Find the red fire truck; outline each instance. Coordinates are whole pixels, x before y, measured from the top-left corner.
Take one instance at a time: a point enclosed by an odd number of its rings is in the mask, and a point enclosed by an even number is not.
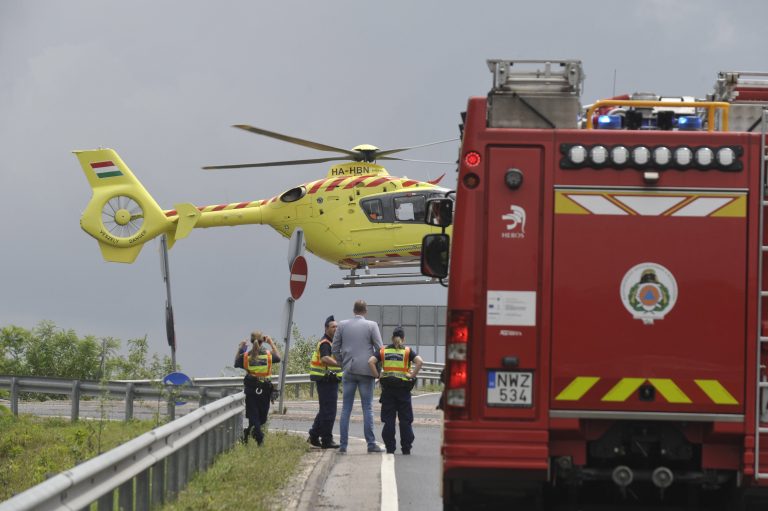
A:
[[[456,196],[430,202],[428,223],[453,227],[448,263],[449,236],[431,235],[424,239],[422,273],[449,281],[442,489],[445,509],[476,508],[482,503],[497,502],[549,509],[553,501],[580,509],[599,503],[612,510],[631,503],[686,504],[694,509],[768,510],[768,430],[766,361],[768,357],[768,280],[762,271],[768,244],[764,226],[768,73],[720,72],[714,92],[705,99],[638,93],[580,106],[583,75],[580,61],[516,61],[488,60],[494,83],[488,96],[471,98],[464,115]]]

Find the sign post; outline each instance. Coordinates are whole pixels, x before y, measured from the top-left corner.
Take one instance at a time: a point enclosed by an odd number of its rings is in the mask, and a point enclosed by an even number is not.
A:
[[[280,372],[279,385],[280,391],[278,409],[281,414],[285,414],[284,403],[285,380],[289,357],[291,332],[293,323],[293,316],[295,301],[299,299],[305,289],[307,278],[307,263],[303,256],[305,245],[303,232],[302,228],[296,228],[292,235],[289,243],[288,264],[290,271],[289,285],[291,296],[287,298],[283,311],[284,351]]]

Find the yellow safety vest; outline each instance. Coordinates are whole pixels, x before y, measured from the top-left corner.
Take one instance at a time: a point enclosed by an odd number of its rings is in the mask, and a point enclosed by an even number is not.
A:
[[[407,347],[399,349],[395,348],[386,348],[382,347],[380,350],[380,356],[382,367],[380,378],[396,378],[408,381],[409,379],[407,374],[410,368],[410,348]]]
[[[243,354],[244,360],[243,366],[247,373],[253,377],[261,379],[268,379],[271,377],[272,361],[272,356],[271,352],[266,352],[268,353],[258,355],[256,361],[250,366],[250,353]]]
[[[310,363],[310,370],[309,372],[311,380],[316,381],[325,377],[328,372],[333,373],[339,380],[343,375],[341,366],[335,365],[330,365],[326,364],[321,361],[320,348],[323,343],[327,343],[331,346],[331,342],[327,339],[322,339],[317,345],[313,353]]]

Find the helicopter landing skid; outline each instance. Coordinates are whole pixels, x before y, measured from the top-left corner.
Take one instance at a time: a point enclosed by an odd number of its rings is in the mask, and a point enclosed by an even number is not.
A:
[[[374,287],[404,285],[431,284],[441,284],[440,280],[434,278],[426,277],[419,273],[412,272],[385,273],[371,274],[369,269],[365,269],[366,273],[362,275],[356,273],[357,269],[352,269],[349,274],[342,277],[343,282],[329,284],[329,289],[335,289],[357,287]],[[445,285],[447,279],[443,279]]]

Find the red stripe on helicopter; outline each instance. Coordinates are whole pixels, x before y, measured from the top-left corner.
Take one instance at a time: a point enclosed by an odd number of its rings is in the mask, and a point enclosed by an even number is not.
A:
[[[227,204],[222,204],[214,207],[213,207],[211,211],[220,211],[226,208],[227,206]]]
[[[421,252],[419,251],[415,251],[417,252],[409,252],[410,255],[417,256],[421,256]]]
[[[246,207],[251,203],[249,202],[242,202],[238,204],[237,204],[234,209],[240,209]]]
[[[386,254],[386,257],[400,257],[400,254],[395,253],[393,254]]]
[[[313,194],[317,192],[320,188],[327,180],[328,179],[324,179],[316,182],[308,192],[309,194]]]
[[[178,214],[176,210],[169,210],[171,211],[166,211],[165,214],[168,217],[170,217]]]
[[[402,187],[409,187],[419,183],[419,181],[409,180],[402,182]]]
[[[348,178],[346,177],[342,177],[336,179],[329,184],[326,190],[327,191],[331,191],[335,188],[342,182]]]
[[[358,184],[359,183],[370,177],[371,176],[362,176],[353,180],[344,187],[344,189],[348,189],[352,188]]]
[[[383,177],[375,180],[367,184],[366,187],[374,187],[390,181],[394,179],[390,177]]]
[[[96,168],[101,168],[106,167],[115,166],[113,162],[111,161],[105,161],[103,162],[96,162],[90,163],[90,166],[95,169]]]

